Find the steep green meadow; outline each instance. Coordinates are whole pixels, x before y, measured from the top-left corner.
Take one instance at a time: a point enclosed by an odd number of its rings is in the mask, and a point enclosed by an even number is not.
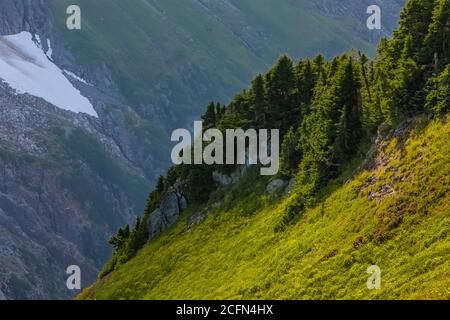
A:
[[[393,132],[378,144],[378,153],[364,168],[356,170],[364,159],[354,160],[340,177],[329,184],[316,207],[309,209],[283,231],[276,230],[290,201],[297,194],[269,196],[264,190],[269,180],[260,178],[257,170],[252,170],[238,183],[227,190],[219,190],[212,198],[210,205],[220,199],[224,199],[220,207],[210,211],[206,220],[194,227],[188,228],[188,217],[202,210],[198,207],[191,207],[184,214],[182,221],[146,246],[132,259],[82,293],[79,299],[399,299],[449,299],[450,279],[448,275],[450,264],[450,157],[450,116],[434,120],[417,118]],[[377,264],[382,270],[381,290],[367,290],[367,267]]]

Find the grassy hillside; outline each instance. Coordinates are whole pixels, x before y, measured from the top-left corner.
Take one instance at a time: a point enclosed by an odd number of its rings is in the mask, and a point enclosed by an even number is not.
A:
[[[221,190],[211,198],[216,199],[224,198],[222,205],[210,212],[207,219],[194,228],[188,228],[187,218],[149,244],[134,258],[84,292],[79,298],[86,299],[276,299],[382,299],[405,298],[449,299],[450,286],[448,274],[450,259],[450,200],[449,196],[450,178],[450,130],[449,115],[433,122],[418,117],[406,128],[396,131],[379,144],[377,153],[368,168],[352,174],[362,159],[354,161],[337,180],[332,181],[325,190],[319,205],[306,211],[292,224],[283,231],[275,231],[274,227],[280,223],[285,208],[296,194],[269,196],[264,192],[268,181],[261,178],[253,171],[229,190]],[[366,269],[375,263],[382,271],[382,290],[369,291],[366,286],[367,274]],[[191,207],[184,216],[199,212],[200,208]]]

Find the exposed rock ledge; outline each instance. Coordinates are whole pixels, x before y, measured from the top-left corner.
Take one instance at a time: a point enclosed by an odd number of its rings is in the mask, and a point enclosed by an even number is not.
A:
[[[185,197],[179,192],[174,190],[169,192],[163,199],[161,203],[159,208],[152,212],[148,221],[149,239],[151,240],[161,233],[166,229],[172,227],[178,220],[180,213],[187,208],[187,202]]]
[[[0,291],[0,301],[3,300],[7,300],[6,296],[5,296],[1,290]]]

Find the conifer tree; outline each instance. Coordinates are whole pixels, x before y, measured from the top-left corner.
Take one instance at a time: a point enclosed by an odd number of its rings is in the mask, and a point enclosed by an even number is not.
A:
[[[450,63],[439,76],[431,79],[431,88],[427,94],[426,103],[425,107],[427,111],[438,115],[446,113],[450,111]]]
[[[372,99],[370,88],[369,78],[366,66],[367,66],[368,60],[367,56],[359,51],[358,52],[360,62],[362,74],[364,81],[365,87],[367,91],[368,102],[370,103]]]
[[[207,107],[205,114],[202,116],[203,124],[203,128],[206,130],[210,128],[212,128],[216,126],[216,106],[214,102],[210,102],[210,103]]]
[[[309,112],[308,108],[311,102],[315,85],[317,80],[317,77],[313,70],[312,62],[308,59],[300,61],[296,69],[298,100],[302,108],[302,114],[304,115]]]
[[[165,185],[165,178],[162,176],[161,175],[158,179],[156,186],[156,190],[158,193],[162,193],[164,191]]]
[[[284,137],[281,148],[280,161],[280,171],[283,175],[290,176],[294,173],[295,169],[297,169],[300,161],[300,153],[298,141],[298,135],[296,131],[292,126]]]
[[[223,106],[219,103],[217,103],[215,109],[215,114],[216,122],[220,121],[220,120],[222,117],[225,111],[225,106]]]
[[[436,0],[409,0],[400,16],[399,29],[394,34],[395,36],[392,45],[391,53],[393,57],[398,59],[404,47],[404,42],[407,36],[411,36],[411,53],[415,55],[417,58],[420,56],[419,52],[422,51],[424,40],[427,35],[432,19],[433,11]]]
[[[122,228],[119,228],[119,229],[116,235],[111,237],[109,241],[109,242],[114,248],[116,252],[122,249],[129,238],[130,236],[130,229],[128,224]]]
[[[432,22],[429,28],[428,34],[425,40],[425,44],[424,48],[432,55],[435,63],[435,72],[441,69],[441,67],[450,63],[450,0],[438,0],[433,13]]]
[[[323,55],[322,54],[318,54],[313,60],[314,72],[316,73],[317,77],[318,78],[323,77],[325,72],[325,59]]]
[[[254,124],[256,128],[267,128],[268,113],[266,97],[264,79],[262,75],[258,75],[252,82],[252,85],[250,93],[251,97],[251,101],[254,115]]]
[[[300,111],[296,97],[296,80],[294,68],[292,60],[286,56],[282,56],[271,71],[267,81],[267,97],[269,108],[269,112],[271,124],[274,128],[280,129],[281,133],[283,134],[287,132],[288,128],[299,121]]]
[[[207,200],[209,196],[211,190],[211,186],[215,184],[212,178],[211,167],[204,165],[194,165],[190,167],[189,173],[187,179],[188,181],[186,189],[186,194],[187,198],[190,203],[201,203]]]
[[[355,66],[352,58],[349,57],[338,83],[338,87],[341,94],[339,103],[342,107],[341,112],[341,116],[339,120],[338,139],[338,150],[342,151],[340,155],[335,155],[335,157],[341,161],[348,158],[356,148],[361,140],[362,133],[361,114],[361,109],[360,82],[357,74],[355,70]]]

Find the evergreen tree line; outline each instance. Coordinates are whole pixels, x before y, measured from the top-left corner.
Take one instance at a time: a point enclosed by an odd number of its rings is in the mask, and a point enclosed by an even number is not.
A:
[[[296,177],[298,195],[286,217],[287,222],[309,205],[313,205],[316,195],[330,180],[339,176],[346,164],[362,152],[361,145],[370,141],[382,123],[394,127],[407,118],[425,113],[431,116],[439,116],[448,112],[450,107],[450,0],[409,0],[401,15],[399,28],[395,32],[392,40],[384,39],[380,42],[376,58],[371,60],[364,54],[354,51],[343,54],[328,61],[320,54],[312,59],[301,59],[297,64],[284,54],[266,75],[258,75],[252,82],[250,88],[238,94],[227,106],[211,101],[203,115],[204,129],[217,128],[223,132],[227,129],[280,129],[281,142],[280,175],[286,177]],[[110,241],[116,251],[109,265],[111,271],[116,263],[127,262],[148,240],[147,222],[150,214],[156,209],[167,190],[177,181],[182,181],[188,203],[202,203],[208,200],[210,194],[216,187],[212,179],[212,171],[231,172],[234,166],[179,165],[171,168],[166,176],[159,179],[155,189],[149,196],[144,215],[138,219],[133,229],[125,225]]]

